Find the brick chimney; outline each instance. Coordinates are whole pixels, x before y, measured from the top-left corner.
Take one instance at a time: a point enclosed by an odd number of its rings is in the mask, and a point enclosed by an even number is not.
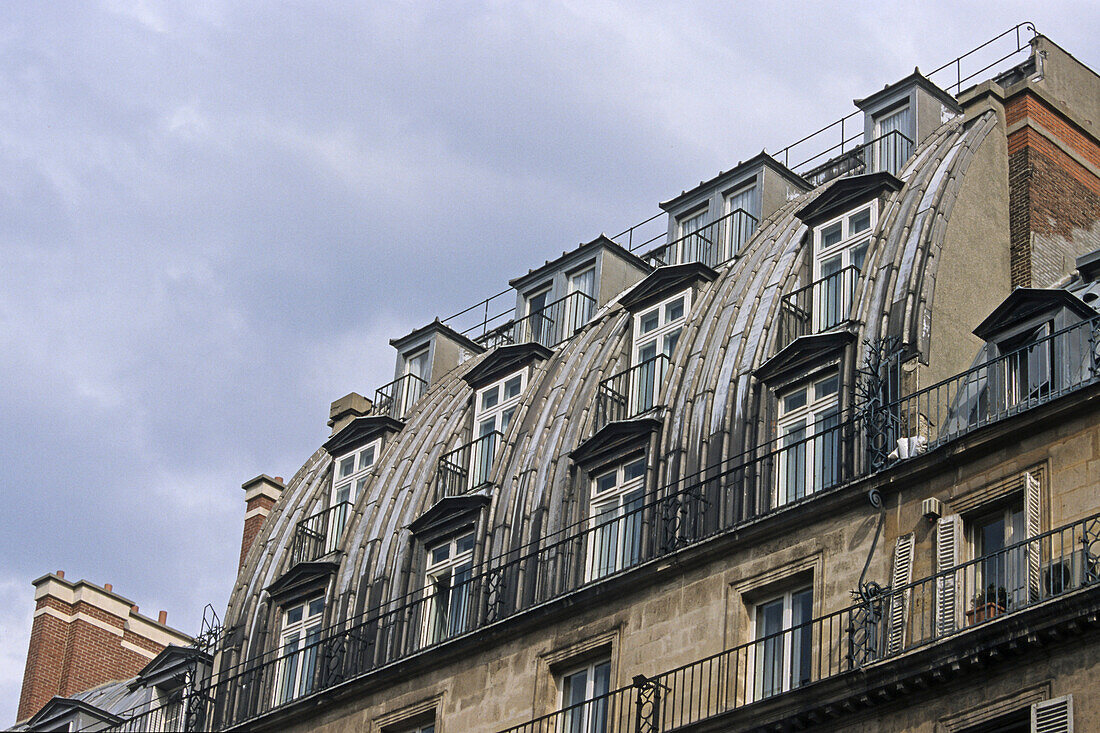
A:
[[[352,392],[331,403],[330,410],[330,417],[327,423],[332,429],[332,434],[334,435],[356,418],[369,414],[373,404],[370,400],[354,392]]]
[[[139,614],[131,600],[114,593],[109,585],[100,587],[83,580],[74,583],[64,580],[64,573],[58,571],[34,580],[36,606],[18,710],[18,719],[25,722],[54,696],[66,697],[112,680],[123,680],[134,676],[169,644],[184,646],[191,644],[192,638],[159,622]]]
[[[238,569],[242,568],[246,557],[260,531],[262,524],[281,495],[284,485],[282,476],[273,478],[264,473],[242,484],[242,488],[245,492],[246,511],[245,516],[240,556]]]

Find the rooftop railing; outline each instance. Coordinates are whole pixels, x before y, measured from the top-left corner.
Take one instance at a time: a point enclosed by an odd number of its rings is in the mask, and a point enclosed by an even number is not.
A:
[[[647,412],[655,407],[669,367],[669,357],[664,354],[659,354],[600,381],[596,396],[596,431],[610,422],[631,419]]]
[[[510,334],[505,337],[508,343],[519,343],[534,342],[551,348],[572,337],[574,333],[590,321],[596,310],[596,301],[593,297],[578,291],[556,300],[518,320],[509,328]]]
[[[427,390],[427,381],[413,374],[406,374],[377,389],[371,413],[375,415],[384,415],[399,420],[404,418]]]
[[[911,139],[899,131],[891,131],[868,142],[856,145],[853,149],[836,154],[857,139],[862,138],[862,134],[827,149],[804,162],[798,167],[812,166],[801,175],[814,187],[837,178],[872,173],[885,172],[898,175],[906,161],[910,158],[914,145]],[[827,156],[834,156],[822,162],[816,162]]]
[[[337,548],[342,537],[346,522],[353,505],[349,502],[340,502],[327,509],[314,514],[298,522],[296,526],[291,553],[291,564],[313,561],[333,551]]]
[[[700,262],[712,268],[716,268],[736,256],[757,228],[758,220],[744,209],[739,208],[717,220],[652,249],[642,255],[642,259],[654,267],[693,262]],[[639,247],[650,245],[651,241],[642,243]]]
[[[588,730],[633,733],[674,730],[765,701],[817,682],[887,662],[914,649],[940,642],[980,625],[989,624],[1100,582],[1100,513],[1085,518],[896,588],[889,588],[871,599],[805,621],[653,677],[637,676],[632,684],[507,729],[504,733],[557,733],[563,730]]]
[[[496,451],[503,441],[503,435],[498,431],[492,431],[449,452],[440,458],[437,471],[436,501],[446,497],[460,496],[482,488],[490,484],[492,472],[495,466]]]
[[[849,266],[783,296],[780,302],[775,351],[780,350],[801,336],[825,332],[849,321],[854,302],[857,284],[861,271],[856,266]]]

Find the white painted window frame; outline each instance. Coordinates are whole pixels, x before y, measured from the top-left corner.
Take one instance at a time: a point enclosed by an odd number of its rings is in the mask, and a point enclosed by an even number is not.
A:
[[[589,539],[587,543],[586,577],[591,581],[614,573],[637,562],[637,558],[626,558],[628,540],[632,551],[640,554],[642,537],[642,519],[637,509],[631,510],[628,505],[632,503],[644,505],[645,500],[646,458],[642,456],[618,462],[592,475],[590,486],[589,509]],[[613,477],[609,488],[597,492],[601,480],[607,477]],[[627,477],[628,472],[637,474]]]
[[[777,447],[773,505],[777,507],[809,496],[821,488],[817,469],[819,442],[816,437],[833,428],[823,421],[834,416],[839,422],[839,397],[840,389],[839,370],[829,368],[777,392],[778,414],[776,425]],[[806,393],[806,401],[804,405],[791,409],[786,408],[787,398],[802,390]],[[787,479],[793,475],[801,480],[802,495],[798,496],[797,485],[794,498],[789,497],[790,489]],[[798,425],[804,432],[801,438],[791,440],[791,450],[783,450],[793,427]],[[819,397],[815,396],[819,385],[824,385],[831,380],[836,380],[836,389]],[[804,465],[802,471],[790,467],[790,463],[800,449]],[[839,468],[834,464],[831,469],[835,471]]]

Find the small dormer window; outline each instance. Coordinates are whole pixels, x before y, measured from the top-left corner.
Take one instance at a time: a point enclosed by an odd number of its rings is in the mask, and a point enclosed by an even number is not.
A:
[[[713,262],[713,238],[709,230],[709,212],[704,209],[683,217],[679,221],[679,244],[678,251],[670,252],[668,256],[673,258],[665,264],[693,262]]]
[[[314,686],[317,669],[317,655],[325,601],[321,595],[307,601],[293,604],[283,609],[280,636],[280,657],[274,703],[280,705],[311,692]]]
[[[737,190],[726,196],[726,204],[725,208],[727,219],[726,230],[727,249],[720,261],[727,260],[738,254],[755,231],[757,223],[756,215],[757,209],[756,202],[756,186],[749,186]]]
[[[837,431],[839,424],[839,376],[834,372],[826,376],[819,376],[778,394],[777,449],[776,453],[774,506],[781,506],[804,498],[810,494],[836,485],[839,474],[838,450],[841,444]]]
[[[332,506],[345,502],[354,503],[361,493],[362,489],[368,478],[368,472],[375,462],[382,442],[378,439],[348,455],[340,457],[336,462],[336,468],[334,472],[331,499]]]
[[[478,391],[475,410],[475,422],[478,438],[494,432],[505,433],[510,425],[525,387],[527,371],[523,370],[517,374],[508,377]]]
[[[691,291],[687,290],[665,300],[635,316],[634,320],[633,355],[633,367],[629,381],[630,397],[630,414],[634,415],[643,413],[653,407],[668,367],[671,356],[682,332],[691,299]]]
[[[847,213],[815,228],[815,241],[813,266],[812,319],[812,332],[817,333],[827,330],[847,320],[850,315],[855,286],[866,258],[877,213],[874,203],[852,212]]]
[[[641,557],[642,523],[641,511],[645,500],[645,478],[646,466],[644,457],[626,461],[596,475],[592,481],[589,519],[590,531],[588,566],[588,577],[591,581],[635,564]]]
[[[426,382],[430,376],[429,359],[429,349],[426,347],[408,355],[405,359],[405,374],[414,376]]]
[[[1005,407],[1011,407],[1049,398],[1054,388],[1052,377],[1055,372],[1054,356],[1050,336],[1053,331],[1053,324],[1049,322],[1032,328],[998,344],[999,350],[1004,357],[1005,365]]]
[[[910,107],[906,104],[898,108],[895,108],[875,117],[874,126],[874,145],[875,171],[886,171],[896,175],[910,156],[912,144],[912,128],[910,120]]]
[[[469,627],[471,608],[473,557],[475,542],[473,531],[459,534],[427,548],[424,595],[427,601],[423,634],[425,644],[434,644],[463,632]]]

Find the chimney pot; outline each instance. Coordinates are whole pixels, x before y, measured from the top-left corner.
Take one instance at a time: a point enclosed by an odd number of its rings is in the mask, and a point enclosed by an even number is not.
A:
[[[64,579],[66,573],[62,570],[57,570],[55,573],[59,578]]]
[[[275,482],[279,483],[280,484],[284,484],[284,478],[280,476],[275,476],[277,477],[274,477]]]
[[[165,625],[167,621],[168,614],[166,610],[160,610],[158,616],[158,623],[161,625]]]
[[[103,586],[104,590],[108,592],[112,592],[113,588],[113,585],[109,583],[105,583]]]
[[[131,606],[131,610],[134,614],[139,612],[139,605],[135,604]]]

